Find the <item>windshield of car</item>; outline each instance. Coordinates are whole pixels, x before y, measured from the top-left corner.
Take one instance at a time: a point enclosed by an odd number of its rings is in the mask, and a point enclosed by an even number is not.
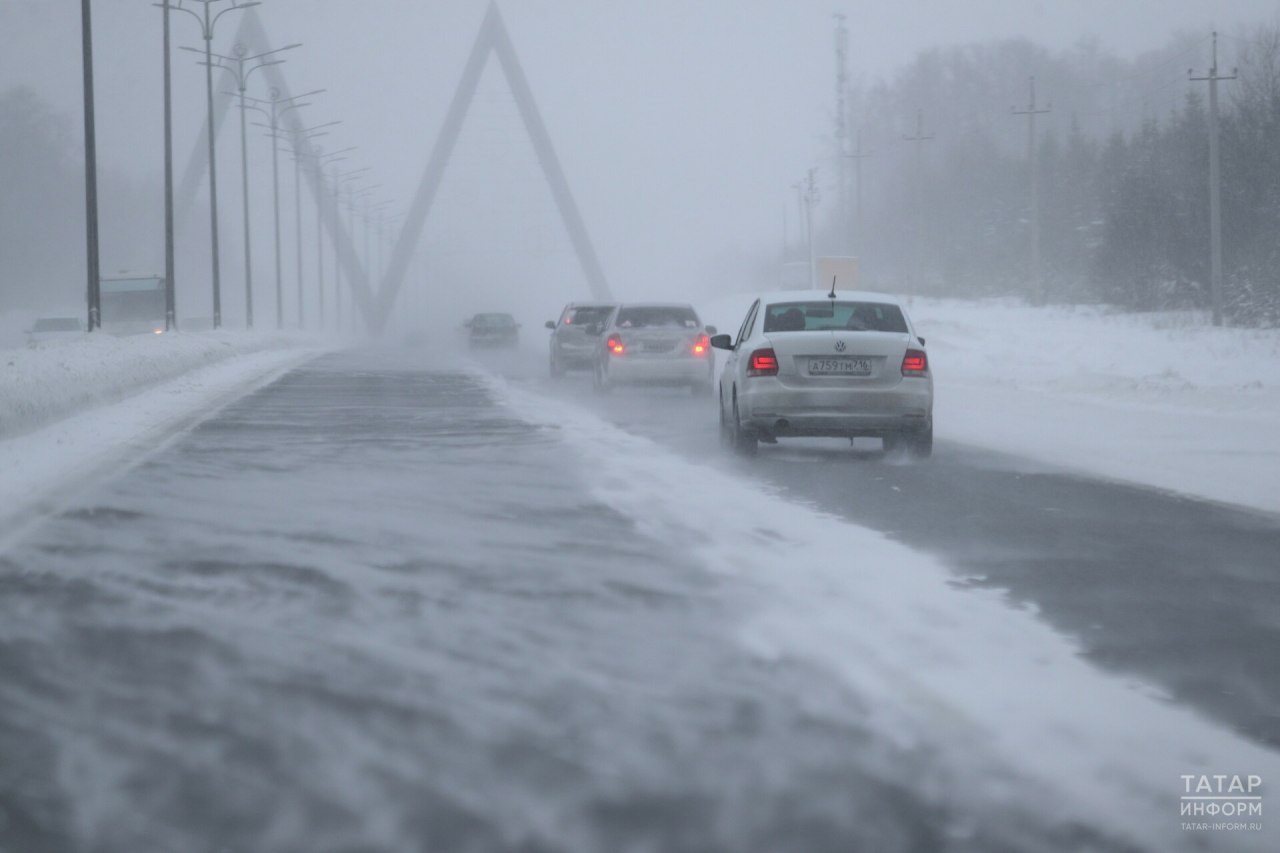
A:
[[[763,329],[764,333],[792,331],[818,331],[829,330],[907,333],[908,329],[904,315],[898,306],[891,303],[828,300],[822,301],[775,303],[767,307]]]
[[[698,317],[691,307],[687,306],[638,306],[620,308],[615,325],[619,328],[671,328],[696,329],[699,325]]]

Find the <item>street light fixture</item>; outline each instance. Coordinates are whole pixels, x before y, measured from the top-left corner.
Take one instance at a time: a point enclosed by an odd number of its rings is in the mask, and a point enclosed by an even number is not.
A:
[[[192,15],[200,25],[205,45],[206,89],[209,161],[211,230],[213,319],[213,327],[218,328],[221,324],[220,273],[219,264],[215,128],[213,110],[212,63],[211,42],[217,22],[227,12],[245,9],[261,5],[260,0],[230,0],[231,5],[215,15],[211,15],[211,5],[225,0],[188,0],[203,6],[203,16],[181,4],[187,0],[179,0],[176,7],[166,0],[164,3],[154,4],[166,10],[182,11]]]
[[[324,246],[323,233],[325,193],[327,190],[324,166],[346,160],[345,154],[357,149],[355,145],[326,154],[318,145],[314,150],[307,152],[305,156],[310,157],[314,165],[316,177],[316,198],[317,266],[317,287],[319,327],[323,329],[325,320],[324,309]]]
[[[335,167],[333,180],[334,184],[334,259],[335,271],[334,294],[335,329],[341,330],[341,269],[340,244],[339,237],[342,225],[340,213],[342,186],[353,179],[357,175],[370,171],[372,167],[364,167],[342,173]]]
[[[242,163],[242,183],[245,272],[246,328],[253,328],[253,307],[251,253],[251,233],[246,130],[246,90],[249,77],[258,69],[280,64],[283,60],[268,60],[267,57],[301,46],[296,44],[270,50],[249,56],[247,46],[237,42],[233,50],[234,56],[227,56],[206,51],[207,63],[216,61],[216,65],[231,72],[235,76],[239,97],[240,127]]]
[[[273,203],[276,288],[277,329],[283,328],[283,297],[279,199],[279,175],[278,164],[280,120],[289,111],[309,105],[309,102],[299,100],[320,93],[326,90],[315,90],[281,99],[279,89],[273,87],[270,91],[271,99],[267,102],[252,99],[258,104],[267,103],[269,110],[255,105],[255,109],[267,116],[269,121],[268,125],[257,125],[268,129],[272,144]]]
[[[327,128],[341,124],[341,121],[332,121],[308,128],[300,128],[291,132],[295,180],[295,227],[298,328],[304,328],[303,261],[301,203],[302,194],[301,179],[301,160],[304,155],[304,146],[309,140],[327,135]]]

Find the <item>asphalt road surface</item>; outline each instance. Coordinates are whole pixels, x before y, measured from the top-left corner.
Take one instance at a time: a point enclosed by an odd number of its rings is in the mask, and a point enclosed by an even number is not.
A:
[[[0,559],[0,850],[9,851],[661,851],[1032,851],[1133,849],[1098,829],[1009,802],[963,803],[946,798],[931,751],[882,737],[843,686],[797,657],[763,662],[735,641],[735,616],[751,594],[590,496],[580,461],[551,428],[514,419],[473,375],[426,369],[413,353],[341,353],[318,359],[232,406],[140,465],[87,490],[69,510],[35,528]],[[1278,738],[1275,554],[1280,553],[1280,527],[1271,519],[1047,472],[944,444],[929,465],[890,465],[876,450],[823,445],[765,450],[750,462],[719,458],[712,402],[661,391],[593,397],[584,376],[553,384],[518,354],[486,359],[514,382],[583,406],[686,454],[782,485],[790,495],[941,554],[965,582],[996,585],[1039,606],[1048,622],[1083,639],[1089,655],[1105,666],[1142,674],[1262,743]]]
[[[1050,624],[1079,640],[1087,657],[1107,669],[1139,675],[1163,687],[1173,699],[1193,705],[1261,744],[1280,747],[1280,518],[1149,489],[1084,477],[976,448],[940,442],[927,464],[886,458],[877,441],[795,440],[762,446],[756,458],[735,459],[719,445],[715,398],[693,401],[680,389],[634,388],[603,396],[592,393],[588,373],[553,382],[521,364],[490,359],[489,367],[578,405],[586,406],[622,428],[650,437],[697,460],[720,458],[737,473],[778,485],[791,497],[935,554],[956,571],[959,582],[1005,589],[1014,601],[1033,604]]]

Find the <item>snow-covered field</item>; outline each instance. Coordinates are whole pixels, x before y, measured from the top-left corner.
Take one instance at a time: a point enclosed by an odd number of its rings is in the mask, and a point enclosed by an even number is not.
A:
[[[1213,329],[1203,318],[1180,314],[1120,314],[1093,307],[1030,307],[1013,300],[972,301],[916,299],[910,310],[918,332],[926,338],[935,380],[935,428],[937,439],[976,445],[1087,473],[1280,514],[1280,330]],[[752,297],[723,298],[703,307],[704,318],[724,332],[736,333]]]

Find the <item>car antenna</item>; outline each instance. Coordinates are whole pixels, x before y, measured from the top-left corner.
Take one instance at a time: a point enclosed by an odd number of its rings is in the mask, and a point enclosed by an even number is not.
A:
[[[831,290],[829,294],[828,293],[828,298],[834,300],[837,298],[835,290],[837,275],[833,275]]]

